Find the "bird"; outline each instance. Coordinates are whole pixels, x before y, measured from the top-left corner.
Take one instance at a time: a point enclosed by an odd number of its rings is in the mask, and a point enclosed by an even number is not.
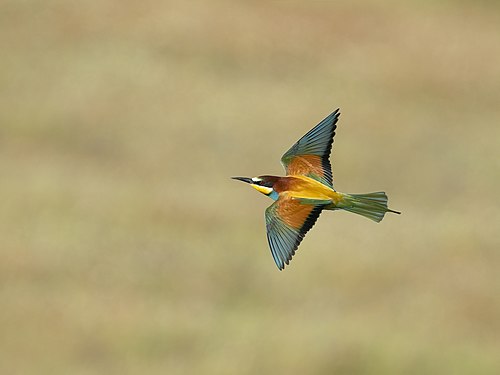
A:
[[[275,263],[280,271],[291,261],[306,233],[313,227],[323,210],[345,210],[365,217],[378,223],[382,220],[387,212],[401,214],[402,213],[388,208],[388,199],[386,193],[382,191],[364,194],[349,194],[336,191],[333,184],[333,175],[330,160],[330,155],[340,113],[340,109],[336,109],[302,137],[282,156],[281,162],[286,172],[286,176],[262,175],[255,177],[230,177],[234,179],[247,183],[256,190],[275,201],[265,210],[265,218],[268,243]]]

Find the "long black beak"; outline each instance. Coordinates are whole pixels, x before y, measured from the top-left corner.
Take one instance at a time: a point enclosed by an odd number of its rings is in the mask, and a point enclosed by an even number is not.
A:
[[[243,177],[230,177],[233,179],[242,181],[248,183],[252,184],[253,183],[254,183],[251,178]]]

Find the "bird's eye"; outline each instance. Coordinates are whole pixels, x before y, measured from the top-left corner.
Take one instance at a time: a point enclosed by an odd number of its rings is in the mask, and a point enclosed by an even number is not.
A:
[[[255,177],[251,178],[251,180],[252,180],[254,184],[259,185],[261,185],[262,179]]]

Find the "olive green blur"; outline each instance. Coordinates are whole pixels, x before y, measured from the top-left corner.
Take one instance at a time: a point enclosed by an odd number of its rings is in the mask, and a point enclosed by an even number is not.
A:
[[[500,3],[495,1],[217,1],[3,0],[0,7],[0,374],[172,374],[440,374],[500,374]],[[298,139],[338,106],[342,109],[331,156],[336,189],[353,193],[386,191],[391,206],[403,215],[389,215],[379,224],[342,211],[324,213],[305,238],[286,272],[276,270],[265,238],[264,210],[273,202],[229,177],[284,174],[279,158]]]

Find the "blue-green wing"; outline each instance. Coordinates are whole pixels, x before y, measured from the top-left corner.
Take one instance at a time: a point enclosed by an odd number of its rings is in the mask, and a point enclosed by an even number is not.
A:
[[[282,156],[281,161],[286,171],[287,175],[305,175],[315,179],[333,188],[333,178],[331,165],[329,159],[333,142],[337,122],[340,115],[339,108],[323,120],[307,133],[297,142]]]
[[[283,271],[286,263],[288,265],[303,238],[309,229],[313,226],[325,205],[302,204],[300,200],[285,197],[281,197],[267,209],[265,214],[266,220],[267,237],[273,258],[278,268]]]

